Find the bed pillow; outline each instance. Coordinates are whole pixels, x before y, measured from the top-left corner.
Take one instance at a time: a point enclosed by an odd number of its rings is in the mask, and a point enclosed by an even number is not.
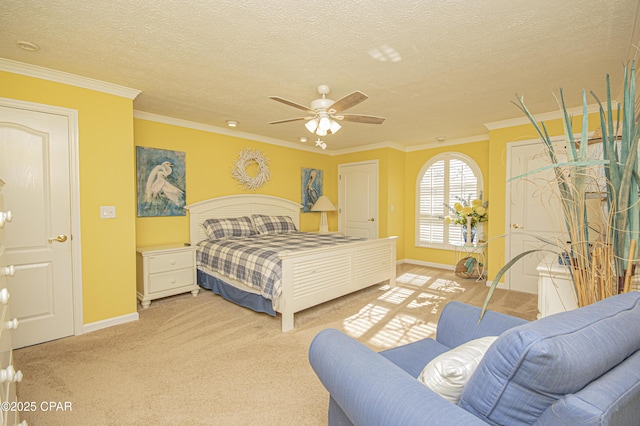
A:
[[[298,231],[292,218],[288,216],[273,216],[254,214],[252,217],[255,228],[259,234],[276,234],[293,232]]]
[[[490,346],[497,338],[497,336],[489,336],[470,341],[439,355],[431,360],[424,368],[418,378],[418,380],[438,394],[457,405],[464,387]]]
[[[232,237],[245,237],[257,234],[256,233],[251,220],[247,215],[243,217],[212,219],[208,219],[203,222],[203,226],[209,240],[214,240]]]

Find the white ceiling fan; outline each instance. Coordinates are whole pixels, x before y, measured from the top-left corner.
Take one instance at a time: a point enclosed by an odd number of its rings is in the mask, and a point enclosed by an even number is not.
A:
[[[382,124],[386,118],[368,115],[350,114],[342,114],[343,111],[355,106],[367,99],[369,97],[360,91],[355,91],[335,101],[325,97],[331,91],[328,85],[319,85],[317,90],[321,97],[312,101],[310,107],[305,106],[277,96],[272,96],[269,98],[304,111],[310,114],[309,116],[273,121],[268,124],[278,124],[296,121],[307,120],[305,126],[310,132],[320,136],[325,136],[329,134],[334,134],[342,127],[337,121],[348,121],[369,124]]]

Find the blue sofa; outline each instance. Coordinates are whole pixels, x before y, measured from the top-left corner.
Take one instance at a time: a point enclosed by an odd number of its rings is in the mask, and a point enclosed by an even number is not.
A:
[[[322,330],[314,339],[309,350],[309,359],[312,367],[330,395],[329,425],[521,425],[640,425],[640,292],[632,292],[609,298],[589,306],[553,315],[531,322],[491,311],[478,323],[480,308],[452,301],[444,308],[438,323],[436,339],[427,339],[378,353],[335,329]],[[459,404],[449,402],[416,379],[429,360],[466,342],[484,336],[500,336],[489,348],[464,387]]]

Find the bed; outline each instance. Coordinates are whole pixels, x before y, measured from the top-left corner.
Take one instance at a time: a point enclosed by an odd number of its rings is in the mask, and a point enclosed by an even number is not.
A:
[[[388,281],[390,286],[395,286],[396,266],[396,236],[372,240],[357,239],[339,244],[303,250],[286,250],[277,255],[281,268],[280,292],[276,300],[267,300],[260,291],[209,267],[201,262],[197,262],[198,284],[215,291],[226,299],[260,312],[280,313],[282,320],[281,327],[283,332],[293,329],[295,313],[373,285]],[[190,244],[195,245],[198,259],[203,256],[202,250],[208,239],[204,224],[210,219],[221,219],[251,217],[256,214],[274,217],[288,217],[298,230],[301,204],[274,196],[250,194],[242,194],[213,198],[186,206],[190,216]],[[329,238],[324,235],[316,235],[317,238]],[[265,308],[256,307],[256,303]]]

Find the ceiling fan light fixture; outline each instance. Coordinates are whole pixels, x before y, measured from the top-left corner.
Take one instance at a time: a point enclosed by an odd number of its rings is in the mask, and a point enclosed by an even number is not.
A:
[[[342,126],[336,121],[335,120],[331,120],[331,126],[329,130],[330,130],[331,134],[335,134],[336,133],[340,130]]]
[[[314,133],[316,132],[316,129],[318,129],[318,120],[317,118],[313,118],[305,123],[305,126],[309,132]]]
[[[328,115],[322,115],[320,118],[318,125],[318,130],[327,131],[331,128],[332,124],[332,120],[330,119]]]
[[[318,128],[315,133],[317,135],[322,137],[327,135],[328,134],[327,130],[324,130],[319,127]]]

